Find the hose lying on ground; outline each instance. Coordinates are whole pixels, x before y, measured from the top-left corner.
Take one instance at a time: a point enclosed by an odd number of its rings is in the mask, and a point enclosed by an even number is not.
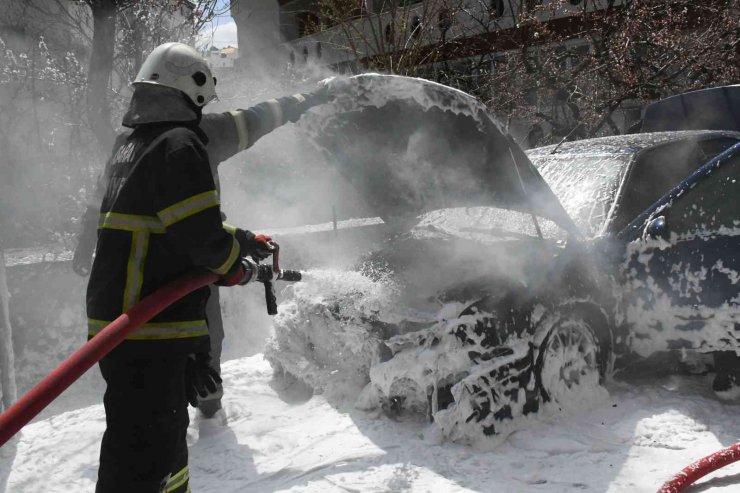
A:
[[[661,487],[658,493],[680,493],[685,491],[692,484],[702,477],[727,465],[740,460],[740,443],[738,443],[707,456],[691,464],[675,475]]]

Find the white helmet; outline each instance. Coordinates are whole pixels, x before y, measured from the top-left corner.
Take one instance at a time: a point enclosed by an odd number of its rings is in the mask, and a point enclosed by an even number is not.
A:
[[[204,106],[217,97],[215,90],[216,80],[212,75],[205,59],[192,47],[182,43],[172,42],[157,46],[149,55],[144,62],[132,84],[150,84],[164,86],[180,90],[187,95],[194,104],[200,107]]]

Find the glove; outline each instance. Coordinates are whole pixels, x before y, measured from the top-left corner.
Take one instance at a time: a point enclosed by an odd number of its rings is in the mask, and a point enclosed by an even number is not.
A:
[[[197,407],[198,403],[198,395],[202,398],[206,397],[211,393],[215,393],[222,382],[221,378],[217,371],[210,366],[210,356],[206,353],[196,353],[189,356],[185,372],[185,383],[187,399],[191,406]]]
[[[252,259],[246,257],[238,260],[226,275],[222,276],[215,284],[219,286],[231,287],[237,285],[245,285],[250,282],[265,282],[273,279],[273,270],[271,266],[258,264]]]
[[[273,240],[270,235],[257,234],[254,239],[255,247],[252,256],[256,257],[257,260],[263,260],[270,256],[278,247],[277,243]]]
[[[255,260],[260,261],[265,259],[271,255],[278,247],[277,243],[273,240],[271,236],[262,234],[256,235],[248,231],[237,229],[235,236],[240,245],[240,255],[243,257],[254,257]]]
[[[254,274],[258,272],[259,266],[255,261],[247,257],[242,257],[236,261],[230,270],[215,283],[216,285],[229,287],[237,285],[245,285],[258,276]]]

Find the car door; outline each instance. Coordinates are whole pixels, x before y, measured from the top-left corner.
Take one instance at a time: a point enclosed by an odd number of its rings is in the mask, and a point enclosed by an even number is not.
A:
[[[643,356],[667,349],[691,348],[703,351],[732,350],[739,348],[740,328],[740,182],[740,145],[736,145],[704,166],[638,218],[620,234],[625,243],[623,260],[618,277],[621,312],[628,331],[628,344],[632,350]]]

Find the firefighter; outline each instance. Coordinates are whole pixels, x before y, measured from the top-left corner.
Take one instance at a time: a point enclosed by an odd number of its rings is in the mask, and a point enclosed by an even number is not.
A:
[[[250,147],[260,138],[288,122],[294,122],[308,109],[327,100],[342,89],[335,78],[323,83],[318,91],[271,100],[247,109],[201,115],[198,128],[206,137],[204,142],[217,191],[219,184],[217,166],[237,153]],[[170,42],[155,49],[142,67],[134,85],[134,92],[129,109],[122,124],[133,129],[141,125],[150,125],[161,121],[186,123],[191,126],[200,114],[199,109],[185,108],[180,104],[170,104],[171,100],[180,103],[180,88],[159,80],[151,80],[152,75],[162,70],[158,67],[172,52],[172,47],[186,51],[189,47]],[[89,274],[96,237],[99,210],[105,186],[103,182],[84,215],[73,260],[73,270],[84,277]],[[206,310],[211,347],[209,365],[218,374],[220,370],[221,354],[224,331],[219,299],[219,288],[211,285]],[[211,417],[221,408],[222,386],[217,381],[214,391],[201,387],[202,392],[196,396],[198,407],[205,417]],[[268,235],[263,239],[267,248],[272,248],[271,239]],[[122,142],[130,135],[130,131],[120,135],[117,142]],[[205,362],[203,355],[198,357]]]
[[[203,58],[191,47],[174,42],[157,47],[146,60],[134,82],[135,93],[122,123],[133,130],[118,137],[104,173],[102,200],[98,215],[88,210],[80,243],[73,264],[77,272],[84,272],[91,259],[86,234],[97,215],[97,242],[87,290],[88,334],[92,338],[106,325],[163,284],[195,269],[206,269],[221,276],[221,284],[230,286],[256,280],[258,267],[249,257],[266,258],[275,247],[270,238],[223,224],[217,187],[214,178],[216,164],[209,161],[211,155],[218,162],[254,143],[258,138],[288,120],[295,121],[309,106],[327,101],[331,90],[326,85],[314,94],[299,95],[268,102],[249,109],[203,118],[202,108],[216,97],[216,82]],[[194,404],[196,395],[215,390],[221,379],[208,360],[209,342],[206,308],[209,290],[203,287],[172,304],[100,360],[100,369],[107,385],[104,400],[107,427],[102,440],[96,492],[189,492],[186,435],[188,423],[187,404]],[[209,138],[202,127],[210,128],[214,147],[208,152]]]

